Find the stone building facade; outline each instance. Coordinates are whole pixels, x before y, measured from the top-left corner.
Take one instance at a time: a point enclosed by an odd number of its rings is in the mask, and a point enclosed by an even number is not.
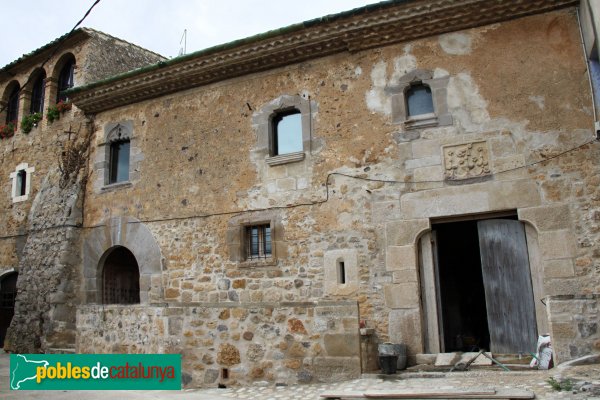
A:
[[[80,84],[66,93],[73,102],[72,121],[84,127],[69,139],[68,115],[54,133],[71,151],[63,151],[58,173],[50,171],[56,149],[47,147],[47,162],[27,162],[29,136],[19,133],[2,141],[8,172],[25,162],[35,168],[29,196],[19,211],[11,203],[6,183],[5,232],[18,234],[1,240],[2,265],[19,269],[17,308],[6,340],[12,350],[73,347],[79,352],[163,352],[183,354],[184,385],[196,386],[253,382],[286,383],[338,380],[376,369],[374,343],[405,342],[412,364],[419,354],[487,348],[498,354],[533,351],[538,334],[551,334],[557,362],[600,351],[598,321],[600,290],[598,160],[596,100],[599,10],[593,1],[437,1],[385,2],[161,62],[124,74]],[[21,140],[21,157],[8,156]]]

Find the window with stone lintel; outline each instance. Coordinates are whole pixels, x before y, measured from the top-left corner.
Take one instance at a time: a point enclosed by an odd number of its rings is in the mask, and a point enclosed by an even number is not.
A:
[[[272,266],[276,265],[278,259],[287,253],[287,248],[283,238],[283,226],[277,213],[273,212],[263,212],[255,214],[247,214],[232,218],[229,222],[226,240],[231,261],[239,262],[241,267],[249,267]]]
[[[12,195],[11,195],[13,203],[22,202],[28,200],[31,188],[31,181],[32,175],[36,168],[30,166],[26,163],[20,163],[15,169],[15,171],[10,173],[10,178],[12,181]]]
[[[271,166],[302,161],[311,150],[313,138],[312,131],[314,123],[313,116],[317,105],[311,100],[302,95],[283,95],[268,103],[253,115],[253,122],[258,134],[257,152],[264,154],[266,163]]]
[[[410,72],[400,78],[397,84],[386,87],[386,92],[391,95],[392,105],[392,117],[394,123],[403,124],[405,130],[437,126],[443,126],[452,125],[453,121],[452,117],[449,113],[447,103],[447,88],[450,76],[434,77],[433,71],[418,69]]]
[[[130,186],[139,178],[139,167],[142,157],[140,149],[137,146],[137,140],[133,134],[133,121],[122,121],[118,122],[106,124],[104,128],[104,139],[99,148],[96,154],[95,170],[98,175],[94,183],[95,189],[101,191],[112,190]]]

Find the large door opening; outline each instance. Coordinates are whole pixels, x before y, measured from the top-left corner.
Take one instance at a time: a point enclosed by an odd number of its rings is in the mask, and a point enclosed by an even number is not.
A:
[[[12,272],[2,277],[0,281],[0,347],[4,347],[4,342],[8,328],[9,327],[14,314],[14,309],[17,291],[17,284],[18,272]]]
[[[474,351],[481,348],[489,349],[490,339],[487,317],[485,294],[478,241],[477,221],[466,221],[461,222],[433,225],[436,232],[437,240],[440,297],[443,332],[443,344],[446,352],[461,351]]]
[[[474,351],[484,349],[499,353],[515,353],[533,351],[537,338],[537,328],[533,292],[524,225],[511,215],[500,219],[471,219],[462,221],[433,223],[431,232],[421,238],[421,277],[423,308],[425,312],[426,352]]]

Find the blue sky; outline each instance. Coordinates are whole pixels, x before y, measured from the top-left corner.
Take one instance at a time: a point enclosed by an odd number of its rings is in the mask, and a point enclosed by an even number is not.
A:
[[[201,0],[101,0],[82,25],[102,31],[159,53],[167,57],[176,57],[184,43],[180,44],[184,29],[187,29],[187,53],[329,14],[348,10],[379,1],[359,0]],[[94,0],[26,0],[14,1],[2,0],[1,11],[3,23],[3,30],[8,37],[0,42],[0,67],[68,32],[83,16]]]

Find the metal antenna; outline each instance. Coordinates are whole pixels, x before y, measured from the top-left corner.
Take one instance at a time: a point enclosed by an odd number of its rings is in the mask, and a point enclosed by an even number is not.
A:
[[[186,54],[186,50],[187,34],[187,29],[184,29],[184,31],[182,37],[180,41],[180,46],[182,46],[181,45],[183,41],[183,47],[181,47],[180,48],[179,54],[178,54],[179,56],[184,55]]]

